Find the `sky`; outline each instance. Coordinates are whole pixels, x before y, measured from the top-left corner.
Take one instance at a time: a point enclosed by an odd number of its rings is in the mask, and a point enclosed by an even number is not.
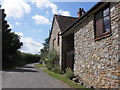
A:
[[[24,43],[20,50],[23,52],[35,54],[39,54],[37,53],[41,51],[39,50],[44,47],[43,46],[42,43],[44,43],[44,40],[49,36],[49,32],[51,29],[52,22],[54,14],[57,14],[66,16],[77,17],[77,13],[79,9],[80,8],[84,8],[85,11],[87,11],[93,6],[97,3],[95,2],[52,2],[48,0],[2,0],[2,8],[4,8],[7,15],[6,19],[8,22],[12,31],[19,35],[21,39],[19,40]]]

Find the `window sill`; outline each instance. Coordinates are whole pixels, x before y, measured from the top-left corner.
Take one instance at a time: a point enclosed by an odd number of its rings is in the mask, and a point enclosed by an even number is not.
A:
[[[109,34],[96,38],[95,37],[95,41],[102,39],[103,39],[112,35],[110,32]]]

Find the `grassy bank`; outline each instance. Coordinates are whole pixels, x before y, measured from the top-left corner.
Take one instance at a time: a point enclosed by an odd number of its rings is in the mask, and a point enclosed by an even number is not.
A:
[[[41,68],[45,68],[43,64],[35,64],[35,67]]]
[[[70,80],[63,75],[57,74],[47,69],[42,70],[47,73],[48,73],[48,75],[53,77],[57,79],[62,81],[72,88],[76,88],[76,90],[82,90],[80,89],[85,90],[92,90],[90,89],[85,87]],[[35,67],[42,68],[44,68],[44,65],[38,64],[36,64]],[[61,88],[62,88],[62,87],[61,86]]]
[[[48,75],[53,76],[51,77],[57,78],[57,79],[62,81],[68,85],[73,88],[85,88],[85,87],[76,83],[72,81],[71,81],[64,76],[65,75],[60,75],[50,71],[46,69],[44,71],[48,73]],[[86,88],[86,90],[87,90],[87,89]]]
[[[62,81],[72,88],[77,88],[74,90],[93,90],[89,88],[87,88],[85,87],[72,81],[68,79],[63,75],[57,74],[46,69],[43,71],[49,73],[47,74],[57,79]]]

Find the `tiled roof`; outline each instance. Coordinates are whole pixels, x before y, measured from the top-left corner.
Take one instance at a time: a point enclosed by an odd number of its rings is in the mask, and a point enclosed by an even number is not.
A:
[[[58,15],[54,15],[59,25],[61,32],[62,32],[68,28],[70,26],[77,20],[78,20],[78,18],[66,16]]]
[[[69,28],[71,28],[78,23],[84,18],[88,16],[89,16],[90,13],[94,11],[99,7],[103,4],[106,4],[110,2],[102,2],[102,0],[95,5],[88,11],[82,16],[73,23],[72,25],[68,26],[68,28],[65,28],[67,29],[63,31],[61,35],[62,35],[68,31],[71,29]],[[94,13],[95,13],[96,12],[94,12]]]

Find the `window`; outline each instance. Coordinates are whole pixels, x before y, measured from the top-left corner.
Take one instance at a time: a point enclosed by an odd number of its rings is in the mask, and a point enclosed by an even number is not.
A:
[[[100,39],[105,37],[111,34],[110,25],[110,9],[108,4],[107,6],[102,9],[95,14],[95,37],[96,39]]]
[[[53,51],[55,47],[55,37],[53,40]]]
[[[57,39],[57,44],[59,47],[59,42],[60,36],[58,32],[57,38],[58,40]]]

